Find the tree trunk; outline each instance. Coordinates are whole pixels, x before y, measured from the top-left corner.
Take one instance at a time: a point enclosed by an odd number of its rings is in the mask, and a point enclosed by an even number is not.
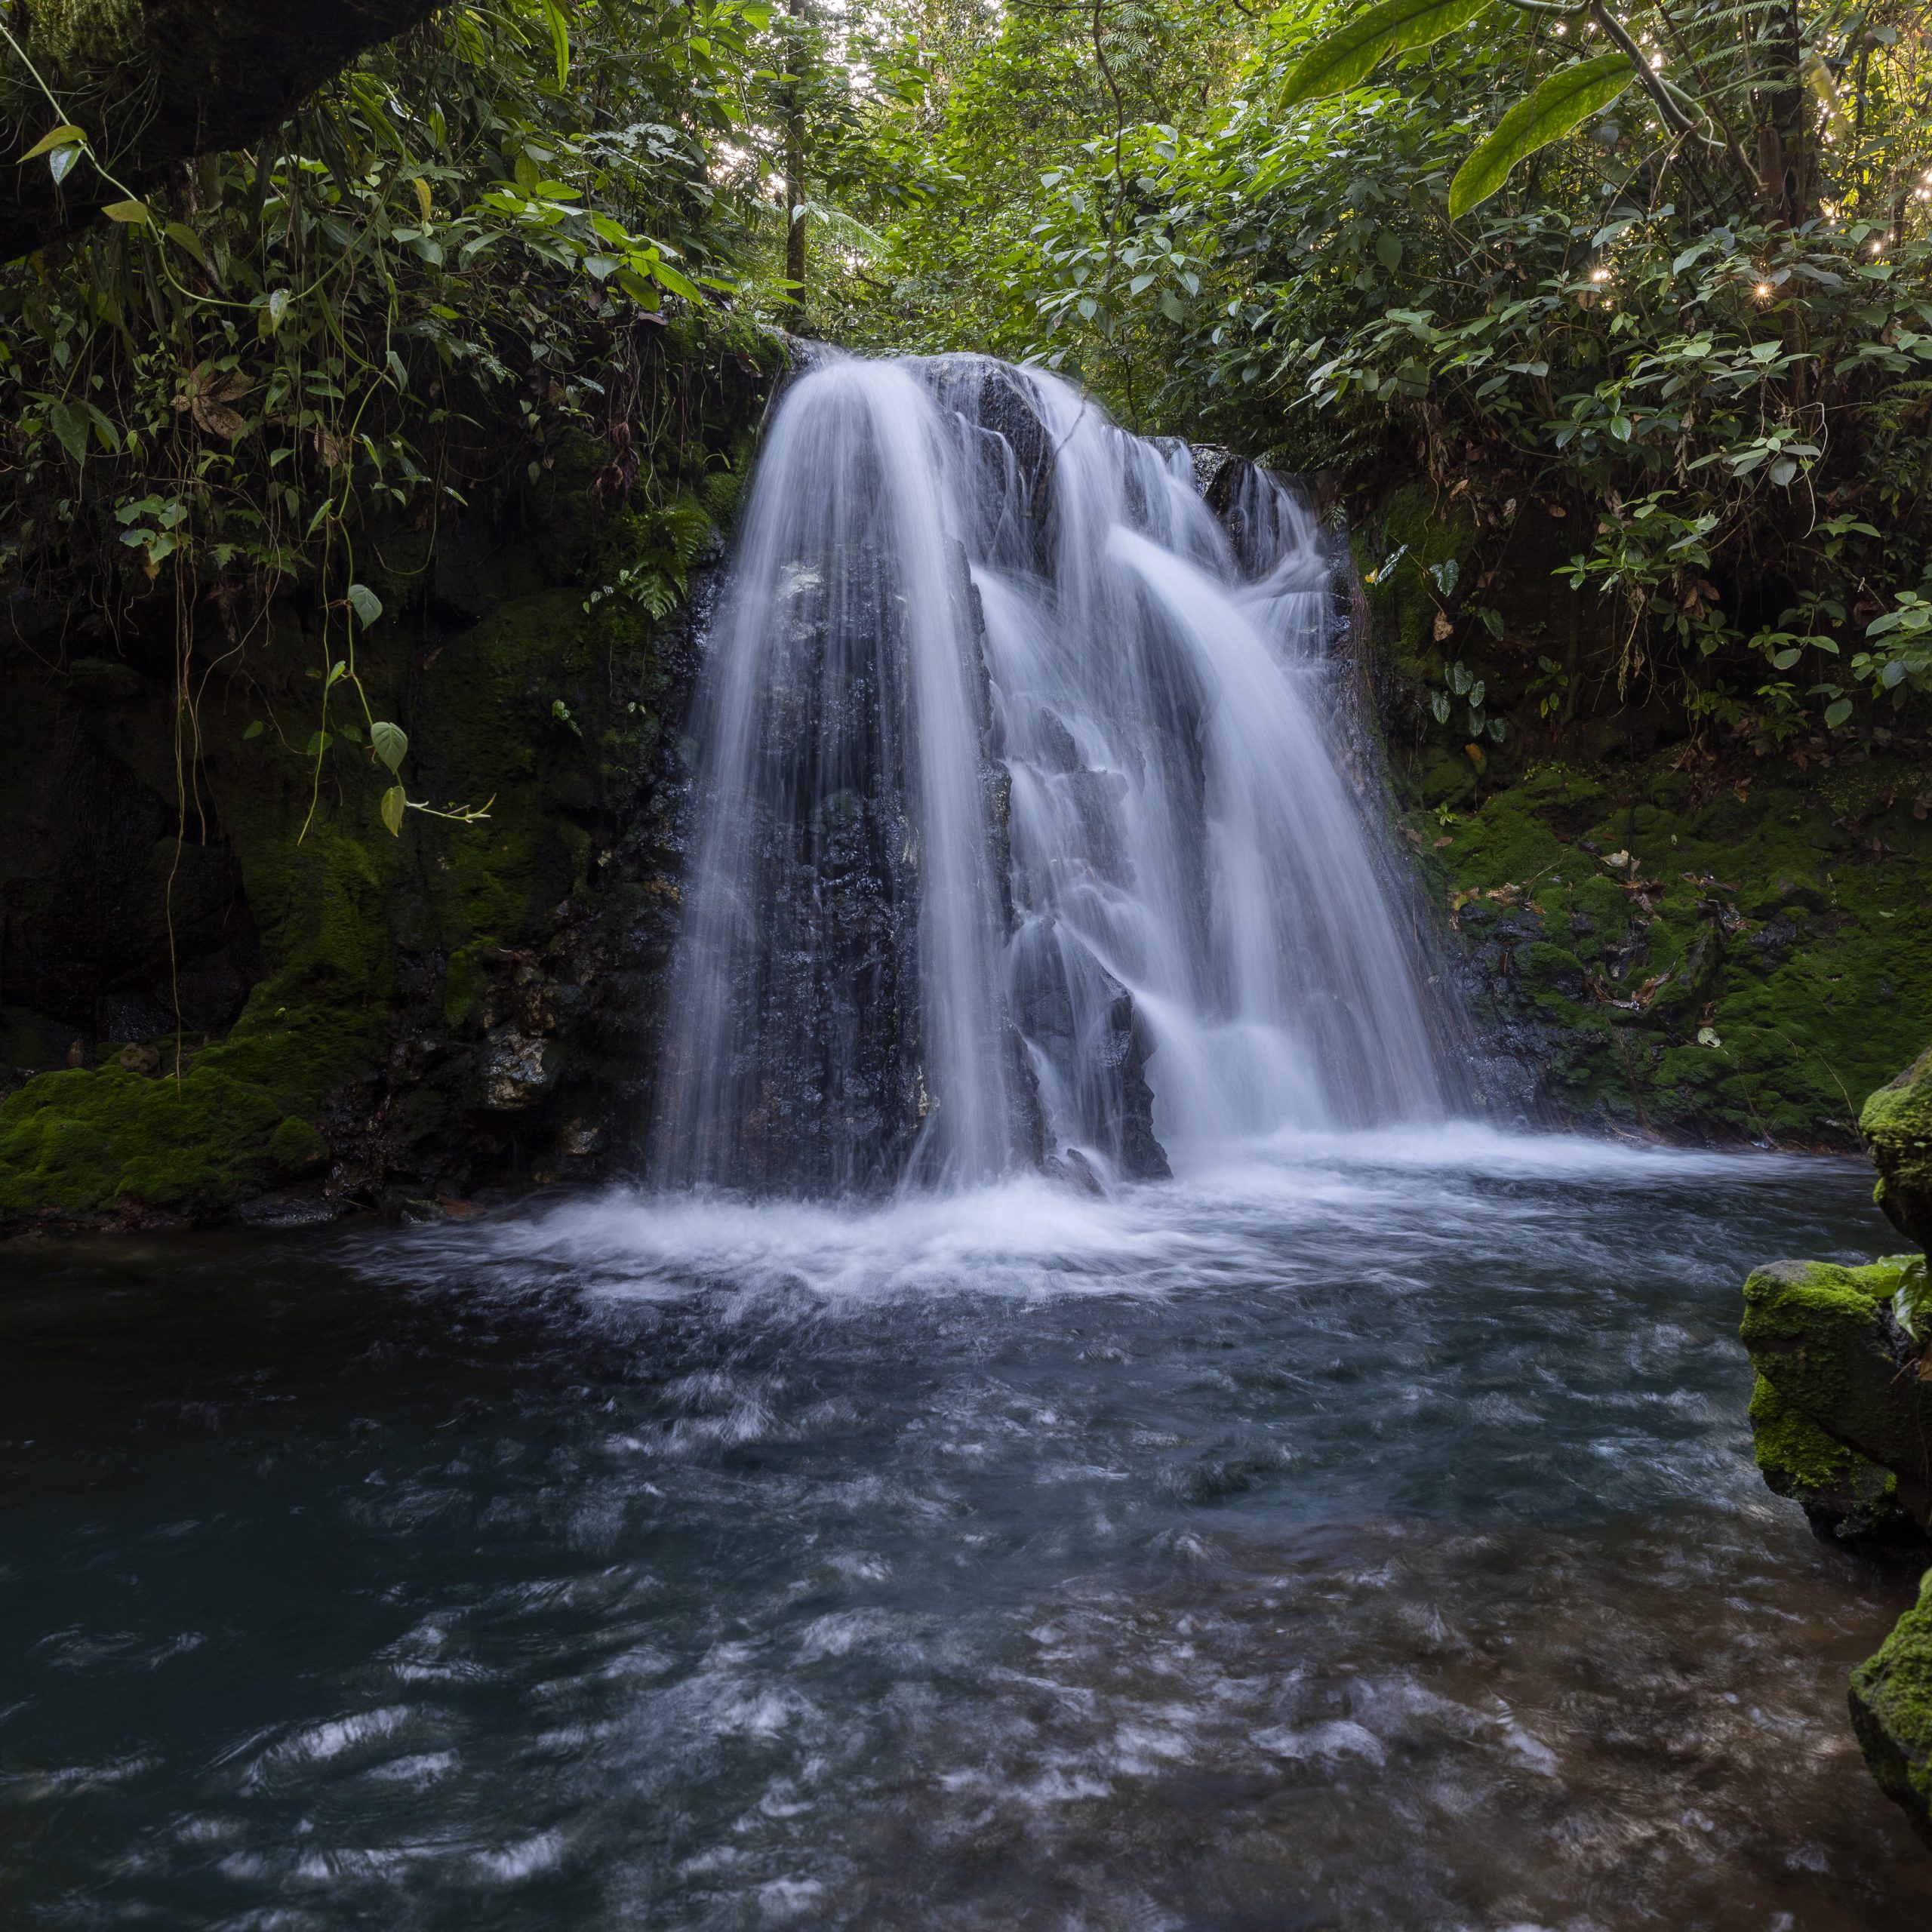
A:
[[[785,194],[788,223],[786,275],[795,285],[791,298],[795,306],[803,308],[807,267],[805,221],[801,210],[804,202],[805,120],[800,82],[805,69],[806,52],[803,36],[806,0],[789,0],[789,12],[794,25],[787,57],[788,86],[785,133]]]
[[[92,220],[103,206],[157,186],[174,164],[199,155],[248,145],[286,117],[306,95],[368,48],[397,35],[435,12],[438,0],[300,0],[300,5],[269,5],[257,0],[142,0],[111,48],[86,43],[66,51],[35,38],[34,15],[54,11],[18,3],[8,10],[5,23],[58,100],[58,112],[29,74],[21,49],[1,43],[0,145],[0,260],[10,260]],[[82,127],[103,164],[125,186],[114,186],[84,160],[58,185],[44,160],[14,167],[11,161],[63,121]]]
[[[1788,0],[1774,27],[1766,48],[1771,63],[1772,83],[1761,97],[1764,117],[1757,128],[1758,166],[1761,194],[1767,218],[1794,227],[1810,219],[1814,211],[1817,168],[1811,143],[1802,67],[1802,26],[1795,0]]]

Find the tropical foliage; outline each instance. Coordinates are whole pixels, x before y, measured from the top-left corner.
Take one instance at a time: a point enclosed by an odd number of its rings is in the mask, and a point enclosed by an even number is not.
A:
[[[239,649],[290,586],[310,586],[326,614],[318,759],[337,718],[380,758],[401,746],[356,707],[355,640],[382,604],[366,560],[386,525],[435,528],[464,502],[534,486],[573,434],[604,445],[600,497],[660,521],[609,589],[663,610],[731,481],[682,457],[685,384],[772,322],[869,349],[980,349],[1066,369],[1140,428],[1215,435],[1279,463],[1337,469],[1355,487],[1420,472],[1481,533],[1539,505],[1576,533],[1560,575],[1600,620],[1619,686],[1666,691],[1699,722],[1771,747],[1804,732],[1871,731],[1932,694],[1932,83],[1924,16],[1901,0],[1300,0],[1266,14],[1240,0],[509,0],[441,9],[405,39],[363,57],[250,149],[204,157],[69,239],[0,272],[0,386],[13,429],[0,460],[0,560],[15,591],[137,629],[214,608]],[[66,109],[103,53],[96,35],[14,40],[0,80],[45,123],[17,164],[78,181],[117,149]],[[1429,582],[1457,644],[1494,626],[1475,555]]]

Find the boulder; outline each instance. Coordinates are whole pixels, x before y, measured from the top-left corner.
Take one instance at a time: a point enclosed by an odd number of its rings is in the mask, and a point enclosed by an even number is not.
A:
[[[1926,1266],[1918,1257],[1901,1255],[1860,1268],[1802,1261],[1774,1263],[1755,1271],[1745,1283],[1746,1312],[1741,1334],[1765,1392],[1752,1400],[1754,1445],[1769,1486],[1804,1503],[1815,1524],[1845,1537],[1865,1528],[1894,1528],[1901,1512],[1922,1529],[1932,1521],[1932,1361],[1919,1300]]]
[[[1932,1572],[1927,1573],[1917,1605],[1906,1614],[1877,1653],[1853,1672],[1849,1696],[1852,1724],[1869,1768],[1881,1789],[1906,1810],[1921,1836],[1932,1847]]]
[[[1868,1097],[1858,1123],[1879,1173],[1875,1199],[1901,1234],[1932,1255],[1932,1048],[1928,1048],[1911,1067]]]

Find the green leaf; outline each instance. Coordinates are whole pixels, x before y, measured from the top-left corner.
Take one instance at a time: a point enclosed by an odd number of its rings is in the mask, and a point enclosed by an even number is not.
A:
[[[242,734],[243,740],[249,740],[261,735],[265,729],[263,721],[257,719],[251,721],[245,728]]]
[[[319,731],[312,734],[305,748],[305,756],[316,757],[328,749],[333,742],[333,735],[327,732]]]
[[[392,773],[397,771],[407,755],[409,743],[407,735],[395,722],[377,720],[371,727],[371,743],[375,754]]]
[[[661,292],[651,281],[629,267],[620,267],[610,279],[647,311],[656,311],[661,305]]]
[[[85,150],[81,146],[71,144],[57,147],[48,157],[51,175],[56,186],[63,183]]]
[[[1828,728],[1835,728],[1844,723],[1850,716],[1854,706],[1849,698],[1840,698],[1829,706],[1824,715],[1824,721]]]
[[[1428,45],[1466,25],[1486,11],[1490,0],[1383,0],[1359,13],[1309,51],[1289,74],[1278,103],[1283,109],[1343,92],[1361,83],[1381,60],[1391,54]]]
[[[18,157],[18,165],[23,165],[64,145],[84,146],[88,138],[83,128],[72,124],[64,124],[53,130]]]
[[[1448,206],[1451,219],[1457,218],[1496,194],[1515,165],[1607,107],[1634,82],[1636,73],[1626,56],[1615,51],[1561,69],[1542,82],[1531,96],[1512,106],[1491,134],[1465,160],[1451,184]]]
[[[565,86],[568,75],[571,57],[568,24],[558,0],[543,0],[543,11],[550,32],[555,60],[556,85],[560,90]]]
[[[166,223],[164,230],[168,237],[189,254],[212,276],[214,271],[209,257],[200,238],[193,229],[183,223],[176,220]]]
[[[48,420],[53,432],[78,465],[85,463],[88,453],[91,419],[85,406],[62,398],[53,403],[48,411]]]
[[[152,219],[151,211],[145,203],[136,199],[127,199],[106,205],[101,211],[109,220],[125,224],[137,225],[148,223]]]
[[[382,795],[380,807],[382,823],[392,835],[399,836],[404,820],[407,802],[405,788],[399,784],[387,789]]]
[[[1403,243],[1401,238],[1392,232],[1385,230],[1378,235],[1374,245],[1377,257],[1384,269],[1392,272],[1399,266],[1403,255]]]
[[[373,626],[382,617],[384,608],[379,596],[367,586],[360,583],[351,583],[346,593],[347,600],[365,626]]]

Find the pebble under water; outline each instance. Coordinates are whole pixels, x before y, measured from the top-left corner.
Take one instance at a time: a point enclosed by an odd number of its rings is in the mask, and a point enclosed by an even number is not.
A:
[[[1099,1200],[1033,1183],[860,1211],[608,1195],[434,1230],[17,1244],[0,1320],[0,1922],[28,1927],[905,1927],[1267,1932],[1281,1927],[1922,1929],[1932,1914],[1932,1862],[1864,1772],[1848,1729],[1844,1683],[1908,1601],[1915,1577],[1826,1546],[1762,1486],[1750,1459],[1737,1286],[1752,1263],[1781,1255],[1865,1257],[1896,1246],[1852,1162],[1661,1155],[1462,1131],[1275,1143],[1207,1174]]]

